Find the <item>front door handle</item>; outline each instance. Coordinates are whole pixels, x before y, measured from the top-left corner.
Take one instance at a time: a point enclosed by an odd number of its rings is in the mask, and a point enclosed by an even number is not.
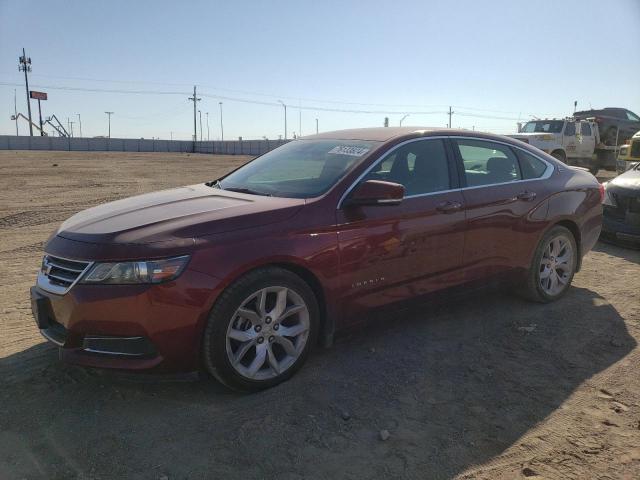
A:
[[[449,214],[457,212],[462,209],[462,203],[455,201],[446,201],[441,203],[436,206],[436,210],[441,213]]]
[[[533,201],[536,197],[538,195],[534,192],[525,191],[520,193],[516,196],[517,199],[525,201]]]

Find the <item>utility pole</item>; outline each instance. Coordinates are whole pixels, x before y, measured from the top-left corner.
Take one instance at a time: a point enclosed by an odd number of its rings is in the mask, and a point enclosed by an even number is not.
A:
[[[198,110],[199,118],[200,136],[200,140],[201,142],[203,138],[202,131],[202,119],[201,110]]]
[[[315,119],[316,125],[316,134],[318,134],[318,118]]]
[[[33,136],[32,113],[31,115],[30,99],[28,80],[28,72],[31,72],[31,58],[26,56],[25,50],[23,47],[23,55],[19,59],[19,71],[24,71],[26,92],[28,111],[29,122],[30,136]]]
[[[452,116],[454,112],[453,113],[452,108],[450,105],[448,114],[449,118],[449,121],[448,128],[451,128],[452,122]]]
[[[111,127],[110,129],[111,121],[110,123],[111,115],[115,112],[109,111],[104,112],[108,115],[108,138],[111,138]]]
[[[210,141],[210,137],[209,120],[209,112],[206,112],[206,117],[207,135],[207,141]]]
[[[197,102],[201,100],[201,99],[197,97],[196,90],[196,86],[194,85],[193,97],[189,97],[188,100],[193,101],[193,112],[194,126],[194,130],[193,141],[196,142],[197,140]]]
[[[77,122],[70,121],[69,123],[70,127],[70,135],[73,139],[74,136],[73,131],[73,124]]]
[[[224,141],[224,136],[223,121],[222,108],[223,102],[220,101],[219,103],[220,115],[220,119],[221,137],[221,141]]]
[[[284,108],[284,139],[286,142],[287,138],[287,107],[285,103],[283,101],[279,100],[278,99],[279,104],[280,102]]]
[[[77,114],[79,126],[80,136],[81,138],[83,135],[82,136],[82,132],[81,115],[79,113]]]
[[[14,115],[15,119],[16,135],[17,137],[19,134],[18,120],[17,111],[17,92],[15,88],[14,90]]]

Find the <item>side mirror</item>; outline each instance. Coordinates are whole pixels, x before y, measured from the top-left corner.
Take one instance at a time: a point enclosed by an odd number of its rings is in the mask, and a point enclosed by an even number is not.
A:
[[[357,185],[344,202],[344,206],[382,205],[387,206],[400,204],[404,197],[405,189],[403,185],[391,182],[375,180],[367,180]]]

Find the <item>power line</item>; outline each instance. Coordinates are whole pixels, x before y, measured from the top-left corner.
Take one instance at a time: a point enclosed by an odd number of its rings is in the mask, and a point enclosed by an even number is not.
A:
[[[231,89],[205,84],[198,84],[202,87],[210,88],[214,90],[225,91],[257,96],[274,98],[295,99],[299,101],[313,102],[340,105],[350,105],[374,107],[407,108],[448,108],[447,104],[397,104],[352,102],[340,100],[332,100],[313,98],[297,97],[244,90]],[[40,77],[54,78],[108,83],[161,85],[176,86],[185,86],[190,85],[185,83],[174,83],[143,81],[133,81],[98,79],[94,78],[58,76],[39,74],[31,74]],[[185,92],[111,89],[98,89],[83,87],[50,87],[40,86],[43,88],[52,88],[85,91],[95,91],[115,93],[166,94],[178,94],[183,95]],[[520,118],[523,114],[525,117],[534,116],[552,117],[556,114],[535,114],[518,111],[510,111],[480,108],[457,105],[452,105],[453,108],[493,113],[518,114]],[[8,83],[0,82],[0,85],[11,85]],[[219,98],[232,98],[218,95]],[[396,112],[395,113],[401,114],[404,112]],[[270,101],[266,104],[272,104]]]
[[[410,111],[404,110],[360,109],[334,108],[318,106],[319,105],[300,105],[298,108],[302,110],[360,114],[397,115],[402,115],[407,114],[414,115],[447,115],[449,111],[443,110],[418,110]],[[138,95],[188,95],[188,93],[180,91],[136,90],[91,88],[45,85],[35,85],[35,87],[56,90],[75,91],[95,93],[133,94]],[[265,101],[235,97],[223,95],[207,93],[200,93],[200,96],[215,99],[257,105],[280,107],[281,103],[277,102]],[[516,121],[521,119],[521,116],[515,117],[475,114],[468,112],[457,111],[456,113],[462,116],[490,119]],[[11,86],[19,86],[19,84],[8,82],[0,82],[0,85]],[[188,99],[193,101],[192,96]],[[194,114],[194,124],[196,123]],[[476,109],[478,112],[483,110]]]

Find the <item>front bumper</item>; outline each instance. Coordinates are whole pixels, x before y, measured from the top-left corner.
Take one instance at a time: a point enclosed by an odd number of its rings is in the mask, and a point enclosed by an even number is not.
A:
[[[31,301],[34,318],[43,336],[60,347],[61,358],[71,363],[95,367],[133,370],[152,369],[165,372],[184,372],[196,370],[199,362],[200,340],[214,297],[217,280],[205,274],[186,269],[176,281],[155,285],[89,285],[77,284],[64,295],[57,295],[35,286],[31,288]]]
[[[632,224],[610,215],[605,212],[603,216],[603,221],[602,236],[608,239],[629,242],[640,243],[640,224]]]

